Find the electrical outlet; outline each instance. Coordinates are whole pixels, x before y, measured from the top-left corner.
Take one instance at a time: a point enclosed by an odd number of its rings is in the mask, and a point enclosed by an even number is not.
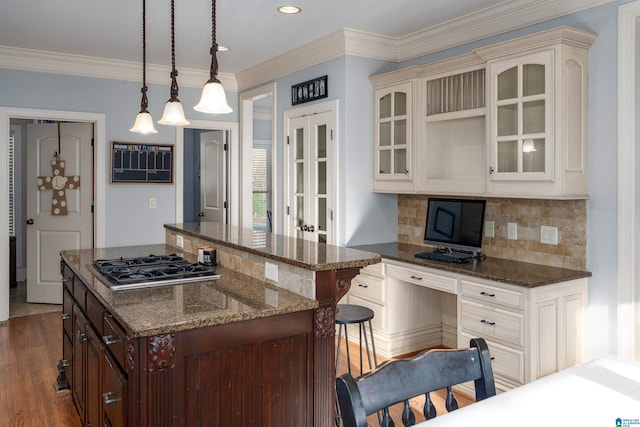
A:
[[[265,262],[265,279],[270,280],[274,282],[278,282],[278,265],[269,262]]]
[[[485,221],[484,226],[484,236],[490,238],[496,237],[495,236],[495,232],[494,221]]]
[[[157,199],[155,198],[149,198],[149,208],[151,209],[155,209],[157,206]]]
[[[557,227],[541,226],[540,229],[540,242],[545,244],[558,245],[558,232]]]
[[[183,236],[179,235],[177,235],[176,238],[176,244],[178,248],[182,248],[184,247],[184,243]]]
[[[510,240],[517,240],[517,223],[508,223],[507,226],[507,238]]]

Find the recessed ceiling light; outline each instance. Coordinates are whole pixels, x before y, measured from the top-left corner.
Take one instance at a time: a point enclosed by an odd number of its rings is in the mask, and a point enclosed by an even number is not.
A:
[[[279,12],[285,14],[296,14],[300,12],[301,10],[299,7],[295,6],[282,6],[278,7],[278,9]]]

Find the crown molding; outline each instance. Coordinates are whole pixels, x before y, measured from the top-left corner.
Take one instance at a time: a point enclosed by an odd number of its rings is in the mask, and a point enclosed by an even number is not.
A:
[[[60,53],[0,46],[0,68],[68,75],[138,82],[141,81],[142,63]],[[180,68],[178,78],[180,86],[197,88],[202,87],[209,78],[209,71]],[[170,81],[170,67],[152,64],[147,64],[147,83],[168,85]],[[237,84],[235,78],[232,74],[221,73],[217,76],[228,91],[237,91]]]

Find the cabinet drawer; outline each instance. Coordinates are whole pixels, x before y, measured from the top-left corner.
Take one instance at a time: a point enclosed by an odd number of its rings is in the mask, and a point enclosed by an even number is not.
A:
[[[86,294],[87,290],[85,286],[81,281],[74,277],[74,289],[73,294],[76,301],[81,308],[83,312],[86,312]]]
[[[471,282],[462,279],[460,283],[462,297],[470,297],[482,300],[483,301],[499,304],[509,307],[520,309],[524,309],[525,301],[524,292],[520,292],[501,288],[488,285]]]
[[[69,292],[73,294],[73,279],[74,275],[71,269],[65,264],[63,264],[62,273],[62,282],[64,286]]]
[[[462,300],[460,306],[461,311],[460,315],[461,329],[471,335],[501,339],[518,346],[524,346],[524,318],[523,314],[508,312],[497,308],[486,306],[470,301]]]
[[[63,294],[63,312],[62,310],[63,328],[68,336],[72,336],[73,332],[73,318],[72,320],[73,313],[73,309],[74,301],[72,296],[65,287]]]
[[[112,354],[121,367],[125,367],[124,360],[126,359],[124,342],[126,338],[126,334],[108,311],[104,313],[103,333],[102,340],[106,347]]]
[[[384,276],[385,272],[384,270],[385,264],[381,262],[382,263],[373,264],[366,266],[361,269],[361,273],[363,273],[380,277]]]
[[[103,323],[104,309],[101,303],[89,292],[88,292],[86,296],[86,310],[87,316],[93,327],[95,328],[99,335],[103,335]]]
[[[352,281],[348,295],[353,295],[383,304],[385,300],[384,295],[384,279],[382,279],[363,274],[358,274]]]
[[[492,367],[494,375],[519,384],[524,384],[524,353],[496,343],[492,341],[486,341],[487,343],[492,360]],[[466,334],[461,334],[462,342],[468,344],[470,340],[473,336]]]
[[[457,292],[457,280],[454,278],[438,275],[415,269],[409,269],[393,265],[387,265],[387,275],[392,278],[415,284],[444,292],[456,294]]]

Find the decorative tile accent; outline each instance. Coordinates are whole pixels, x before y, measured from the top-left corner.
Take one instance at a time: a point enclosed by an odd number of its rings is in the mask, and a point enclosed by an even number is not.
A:
[[[488,198],[485,213],[485,221],[494,221],[495,238],[483,237],[482,251],[488,256],[505,259],[521,261],[550,266],[581,270],[586,270],[586,249],[587,241],[586,230],[587,220],[586,200],[545,200]],[[428,196],[424,195],[398,195],[398,242],[423,245],[424,229]],[[558,245],[540,244],[540,229],[542,225],[558,227]],[[518,240],[507,240],[507,225],[510,221],[518,224]]]

